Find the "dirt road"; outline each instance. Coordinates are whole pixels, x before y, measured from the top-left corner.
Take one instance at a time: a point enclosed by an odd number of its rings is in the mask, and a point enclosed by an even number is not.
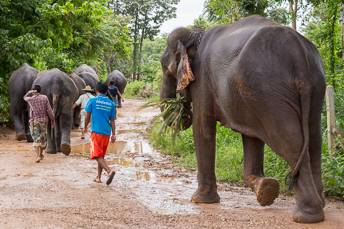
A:
[[[68,157],[61,154],[53,155],[46,155],[46,159],[38,164],[33,163],[33,154],[31,150],[31,144],[14,141],[14,132],[6,130],[0,130],[0,228],[332,228],[344,228],[344,203],[339,201],[328,201],[326,209],[326,222],[312,225],[297,224],[292,222],[290,213],[294,205],[293,198],[281,196],[272,206],[263,208],[259,206],[255,199],[255,195],[247,189],[223,184],[219,185],[221,200],[221,204],[205,205],[197,205],[190,203],[190,198],[197,185],[195,172],[181,169],[174,166],[169,158],[161,155],[149,145],[145,135],[146,130],[152,117],[158,113],[158,109],[150,108],[140,109],[143,102],[136,100],[128,100],[120,110],[117,122],[118,136],[118,143],[111,146],[108,158],[118,171],[113,182],[110,186],[93,183],[96,173],[96,163],[83,156],[87,150],[87,141],[78,140],[79,132],[73,132],[73,153]]]

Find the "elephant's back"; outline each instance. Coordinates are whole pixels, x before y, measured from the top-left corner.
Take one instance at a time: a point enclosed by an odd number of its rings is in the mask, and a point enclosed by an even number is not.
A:
[[[34,82],[34,84],[37,84],[41,86],[42,95],[43,94],[47,95],[47,96],[51,99],[53,95],[55,95],[61,97],[65,97],[72,98],[77,97],[77,94],[78,90],[75,84],[69,76],[65,73],[60,70],[55,68],[50,70],[44,71],[38,74],[37,78]]]
[[[84,80],[80,77],[74,73],[73,72],[70,76],[78,90],[79,94],[79,95],[83,94],[83,91],[82,91],[86,86],[86,84]]]
[[[83,72],[78,74],[81,79],[85,82],[85,84],[90,86],[94,89],[95,89],[98,82],[98,81],[94,75],[90,73],[86,72]]]
[[[78,75],[80,76],[81,75],[87,73],[93,77],[94,77],[98,82],[99,78],[96,71],[90,66],[85,64],[82,64],[82,65],[76,68],[73,72]]]
[[[16,96],[18,96],[22,98],[26,93],[28,91],[31,89],[33,83],[37,76],[38,72],[38,70],[34,68],[27,64],[23,64],[20,68],[14,71],[11,75],[8,85],[9,89],[9,93],[11,97]]]
[[[121,93],[123,93],[127,83],[127,81],[123,73],[117,70],[113,70],[108,76],[107,82],[114,81],[116,86],[118,87]]]

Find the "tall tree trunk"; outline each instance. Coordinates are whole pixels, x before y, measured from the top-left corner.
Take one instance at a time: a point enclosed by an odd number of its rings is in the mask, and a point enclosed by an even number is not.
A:
[[[292,28],[295,30],[297,30],[297,24],[298,4],[298,0],[289,0],[289,12],[291,16],[292,24]]]
[[[146,25],[148,17],[148,13],[146,10],[145,14],[145,18],[143,24],[143,28],[142,26],[140,41],[139,46],[138,63],[138,79],[140,76],[141,72],[142,56],[142,52],[143,44],[145,36],[146,29]]]
[[[330,66],[331,82],[334,89],[336,88],[336,76],[335,67],[336,63],[335,56],[335,28],[337,20],[337,15],[338,5],[337,3],[333,3],[336,4],[332,7],[334,7],[330,13],[330,15],[329,15],[331,19],[330,32],[329,36],[330,38]]]
[[[139,20],[138,21],[139,13],[139,9],[137,8],[135,15],[134,29],[134,33],[133,54],[132,58],[133,60],[133,64],[132,68],[133,74],[133,80],[137,79],[136,78],[137,72],[137,53],[138,47],[137,40],[138,42],[139,24],[138,26]]]

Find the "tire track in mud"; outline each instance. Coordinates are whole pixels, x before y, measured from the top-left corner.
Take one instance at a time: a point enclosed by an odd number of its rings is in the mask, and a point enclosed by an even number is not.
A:
[[[339,201],[329,202],[326,208],[326,221],[322,223],[311,225],[296,224],[291,221],[291,212],[294,200],[290,197],[280,196],[272,206],[263,208],[258,205],[254,194],[244,187],[237,187],[226,184],[219,184],[220,204],[204,205],[195,205],[190,202],[190,198],[197,185],[195,172],[176,167],[167,156],[162,155],[151,147],[146,137],[146,129],[154,115],[158,114],[159,110],[155,108],[140,108],[145,102],[138,100],[127,100],[119,111],[117,123],[118,139],[117,143],[111,146],[107,158],[112,166],[118,171],[112,185],[108,187],[104,184],[96,184],[92,181],[96,173],[96,163],[80,155],[87,155],[87,141],[79,140],[79,132],[72,132],[72,139],[74,152],[69,158],[61,154],[53,155],[47,155],[42,163],[34,164],[30,144],[14,141],[14,131],[0,131],[0,228],[183,228],[344,228],[344,203]]]

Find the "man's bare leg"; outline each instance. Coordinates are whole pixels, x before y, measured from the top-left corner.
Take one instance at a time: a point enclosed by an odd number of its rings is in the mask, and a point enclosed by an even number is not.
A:
[[[35,162],[38,163],[39,163],[41,159],[40,156],[40,147],[38,146],[34,146],[34,150],[36,155]]]
[[[45,147],[41,146],[39,148],[39,156],[42,161],[44,158],[44,154],[43,154]]]
[[[101,183],[101,176],[103,168],[101,166],[97,160],[98,164],[98,174],[94,181],[98,183]]]
[[[103,169],[108,173],[109,177],[106,183],[108,186],[111,183],[115,174],[115,171],[111,169],[110,168],[107,164],[105,160],[103,159],[105,158],[96,158],[96,159],[98,163],[98,165],[100,165],[102,169]]]
[[[81,132],[81,139],[84,139],[85,137],[84,129],[82,128],[80,128]]]

